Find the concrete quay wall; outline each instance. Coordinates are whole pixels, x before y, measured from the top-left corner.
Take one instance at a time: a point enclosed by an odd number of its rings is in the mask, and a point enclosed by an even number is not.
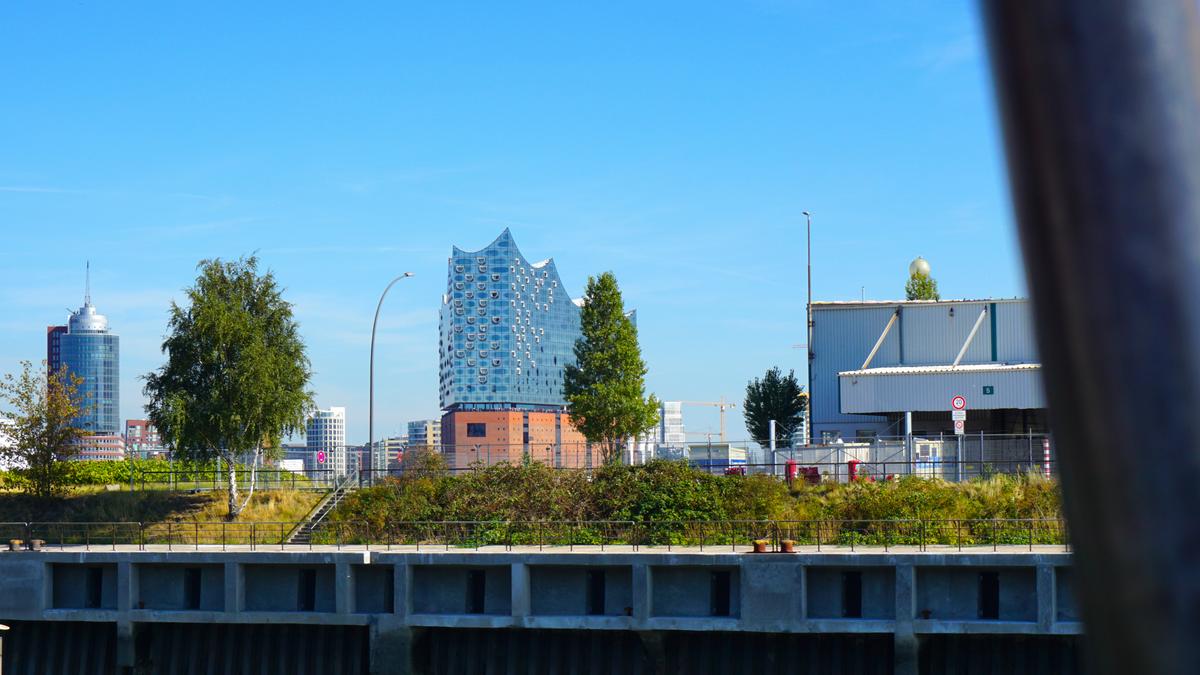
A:
[[[111,659],[117,671],[133,673],[157,656],[138,640],[150,627],[173,623],[177,641],[202,625],[291,625],[301,642],[305,631],[342,630],[364,643],[344,654],[326,656],[340,671],[377,673],[456,672],[418,639],[423,635],[507,633],[593,635],[598,631],[619,642],[635,635],[637,671],[666,672],[671,658],[663,644],[697,634],[762,636],[854,636],[885,643],[889,672],[918,673],[923,641],[935,645],[938,636],[1074,636],[1082,632],[1071,588],[1070,554],[1011,551],[957,553],[835,552],[790,554],[601,552],[173,551],[92,551],[11,552],[0,554],[0,621],[32,625],[60,622],[109,625],[116,630]]]

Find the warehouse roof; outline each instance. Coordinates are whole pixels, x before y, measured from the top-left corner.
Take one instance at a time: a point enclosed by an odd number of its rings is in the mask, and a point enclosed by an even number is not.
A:
[[[977,303],[1027,303],[1028,298],[996,298],[925,300],[900,300],[818,301],[814,300],[812,304],[814,308],[826,307],[831,308],[838,308],[858,306],[888,306],[911,305],[916,306],[946,304]]]
[[[1041,363],[1027,363],[1007,364],[985,363],[983,364],[962,364],[958,366],[947,365],[899,366],[872,368],[839,372],[840,377],[851,376],[855,377],[897,375],[914,375],[933,374],[1001,372],[1032,370],[1040,370]]]

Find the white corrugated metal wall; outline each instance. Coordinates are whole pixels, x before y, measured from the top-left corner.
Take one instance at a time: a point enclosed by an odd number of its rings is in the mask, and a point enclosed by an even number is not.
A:
[[[888,429],[885,417],[842,413],[838,372],[859,369],[893,313],[899,309],[899,318],[869,366],[873,368],[906,365],[944,365],[952,363],[983,309],[989,310],[962,360],[962,364],[1001,363],[1038,363],[1034,340],[1032,318],[1028,301],[1023,299],[955,301],[928,303],[816,303],[813,307],[814,323],[812,389],[814,436],[819,442],[822,430],[837,430],[846,438],[852,438],[857,430],[870,430],[886,435],[902,433],[903,429]],[[1040,375],[1032,385],[1027,382],[1012,383],[1022,388],[1034,387],[1040,401]]]

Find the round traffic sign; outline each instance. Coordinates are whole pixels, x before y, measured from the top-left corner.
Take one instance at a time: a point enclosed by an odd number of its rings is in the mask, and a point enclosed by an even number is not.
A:
[[[318,463],[324,463],[326,459],[326,453],[323,451],[317,451],[317,459]]]
[[[964,430],[965,426],[965,420],[954,420],[953,422],[955,431],[958,432]]]
[[[952,409],[957,410],[964,410],[966,407],[966,399],[961,395],[956,395],[952,398],[951,403]]]

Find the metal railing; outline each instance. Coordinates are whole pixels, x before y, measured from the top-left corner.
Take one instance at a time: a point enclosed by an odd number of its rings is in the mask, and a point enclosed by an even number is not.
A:
[[[210,491],[228,489],[228,472],[224,470],[165,469],[138,470],[135,475],[135,485],[142,490]],[[338,477],[332,470],[317,470],[308,475],[282,469],[260,468],[255,471],[254,483],[257,488],[271,489],[314,490],[327,490]],[[238,489],[246,489],[250,485],[251,472],[249,468],[238,468],[235,472]]]
[[[71,523],[14,522],[0,523],[0,539],[16,549],[38,540],[40,548],[59,550],[177,549],[190,550],[237,547],[270,550],[341,549],[488,550],[597,548],[602,551],[616,547],[636,551],[644,549],[685,549],[741,551],[760,547],[777,552],[787,545],[811,550],[873,548],[888,551],[898,548],[921,551],[989,548],[1050,546],[1069,549],[1069,537],[1064,521],[1057,519],[978,519],[650,521],[411,521],[376,524],[354,521],[327,521],[314,531],[309,543],[288,544],[288,535],[298,526],[298,522],[113,522]]]
[[[773,456],[761,441],[730,441],[727,445],[746,452],[730,458],[722,443],[690,443],[688,448],[642,443],[621,459],[641,463],[650,458],[684,461],[701,471],[720,474],[729,469],[738,472],[786,477],[789,462],[801,467],[816,468],[821,479],[845,482],[853,476],[878,478],[914,475],[960,481],[1000,474],[1036,473],[1048,476],[1057,475],[1057,451],[1045,435],[997,435],[976,434],[963,436],[874,437],[826,444],[777,448]],[[588,444],[568,442],[555,445],[460,444],[389,446],[386,467],[372,464],[372,457],[362,446],[340,446],[346,469],[333,469],[333,449],[323,455],[327,462],[317,462],[318,453],[287,448],[288,456],[306,455],[305,469],[259,468],[255,480],[258,487],[327,490],[346,475],[359,485],[369,485],[417,472],[459,476],[490,466],[535,464],[559,470],[591,472],[598,468],[599,453],[588,449]],[[228,473],[217,468],[205,469],[170,467],[165,461],[162,468],[136,469],[134,486],[146,490],[221,490],[227,486]],[[239,466],[235,473],[239,488],[247,488],[250,481],[250,469]],[[409,460],[423,451],[435,453],[442,460],[434,464]]]

